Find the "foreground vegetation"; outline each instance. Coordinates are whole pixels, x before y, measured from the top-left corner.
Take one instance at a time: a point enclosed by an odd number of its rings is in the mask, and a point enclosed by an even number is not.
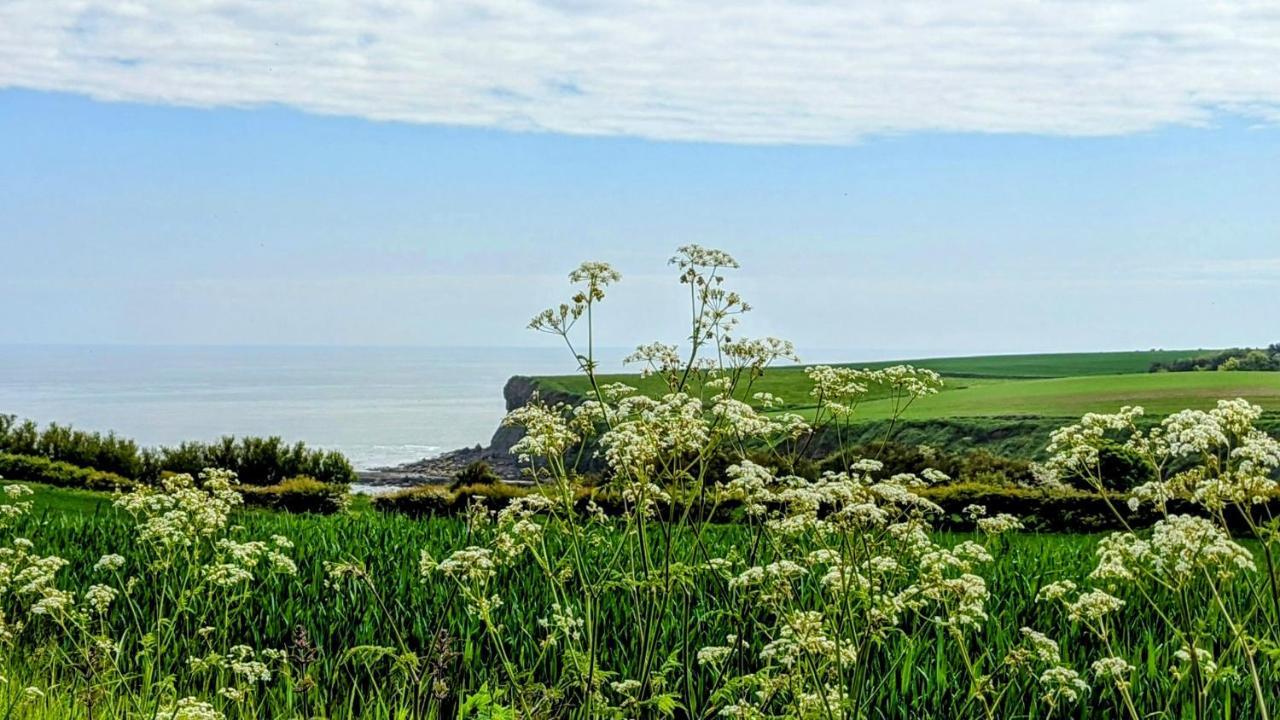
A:
[[[252,598],[217,613],[216,634],[188,636],[186,644],[166,648],[154,675],[174,674],[175,687],[165,697],[202,696],[232,717],[396,717],[396,709],[419,708],[408,716],[454,718],[460,703],[507,684],[496,647],[449,584],[425,582],[406,554],[423,549],[438,557],[476,541],[464,517],[419,522],[401,516],[363,513],[327,517],[239,511],[231,519],[249,538],[289,537],[299,572],[293,575],[277,574],[255,587]],[[1057,580],[1084,578],[1092,569],[1099,536],[1010,534],[998,543],[995,560],[984,574],[991,597],[985,608],[992,617],[1014,618],[1059,640],[1064,664],[1085,669],[1098,653],[1098,642],[1057,607],[1035,600],[1042,587]],[[870,718],[970,717],[963,656],[943,631],[927,625],[910,625],[892,637],[870,671],[878,681],[866,698]],[[93,569],[103,555],[126,552],[136,538],[131,522],[101,494],[39,488],[34,509],[11,531],[39,540],[43,549],[67,559],[62,585],[82,588],[109,579]],[[48,649],[36,655],[7,654],[0,709],[17,700],[12,717],[75,718],[148,716],[108,683],[92,705],[76,667]],[[512,632],[505,651],[514,658],[548,657],[535,676],[553,685],[565,661],[559,650],[543,649],[546,630],[539,624],[556,599],[533,563],[505,566],[496,581],[522,601],[505,605],[497,615]],[[669,653],[697,669],[696,650],[719,643],[736,629],[734,595],[723,578],[707,575],[708,592],[689,596],[693,606],[665,616],[653,662],[665,663]],[[1133,682],[1141,708],[1161,708],[1181,687],[1168,669],[1177,663],[1155,611],[1138,606],[1127,609],[1120,631],[1124,646],[1140,649]],[[600,596],[601,626],[608,629],[597,662],[615,677],[638,677],[644,664],[639,639],[626,630],[642,621],[628,588],[612,587]],[[216,694],[216,686],[231,674],[191,673],[187,661],[239,645],[287,650],[289,657],[273,667],[270,680],[250,683],[248,697],[234,703]],[[1238,678],[1216,687],[1209,706],[1215,717],[1249,717],[1249,691]],[[750,529],[736,524],[706,527],[702,540],[712,556],[726,556],[749,541]],[[995,661],[1025,643],[1018,629],[991,624],[983,632],[979,657]],[[708,715],[711,675],[694,672],[694,690],[675,689],[692,716]],[[1105,689],[1061,715],[1100,718],[1114,715]],[[1014,694],[1029,703],[1025,717],[1049,717],[1034,679],[1025,678]],[[130,607],[121,599],[104,619],[114,637],[133,635]],[[372,586],[361,582],[332,583],[326,570],[354,562],[361,565]],[[977,536],[969,532],[938,536],[950,547]],[[418,658],[417,678],[409,666],[396,637]],[[796,588],[803,593],[819,592],[819,578],[810,578]],[[687,558],[692,537],[683,533],[675,542]],[[36,687],[43,696],[19,701],[26,686]],[[148,608],[148,595],[135,590],[133,600]],[[120,571],[132,575],[140,569],[132,563]],[[477,708],[469,717],[488,717]]]
[[[806,369],[812,408],[801,414],[757,385],[774,362],[796,360],[789,343],[736,338],[735,321],[748,307],[724,286],[724,271],[737,265],[726,254],[691,245],[674,258],[693,310],[686,347],[646,344],[633,357],[667,388],[654,396],[597,377],[591,338],[606,288],[620,278],[610,266],[587,262],[570,276],[578,289],[571,301],[536,316],[531,326],[562,339],[577,358],[591,392],[576,406],[526,403],[506,419],[523,433],[514,447],[537,482],[536,492],[514,493],[496,508],[470,501],[462,514],[427,519],[359,510],[325,516],[246,511],[233,474],[163,475],[91,508],[80,494],[8,486],[0,518],[10,539],[0,551],[0,607],[3,611],[0,704],[8,717],[145,717],[190,720],[261,717],[476,718],[838,718],[1268,717],[1280,701],[1280,586],[1276,524],[1268,515],[1280,462],[1280,443],[1257,427],[1263,408],[1241,399],[1149,420],[1139,408],[1089,415],[1054,433],[1029,493],[1083,482],[1123,529],[1102,537],[1023,534],[1023,519],[974,502],[949,514],[933,499],[950,479],[935,467],[891,473],[883,449],[846,444],[865,403],[890,406],[889,431],[923,399],[940,396],[941,377],[912,367]],[[580,471],[592,451],[606,464],[599,496],[584,492]],[[816,438],[837,440],[829,468],[803,465]],[[960,515],[962,532],[940,532],[943,515]],[[1150,530],[1127,526],[1137,512],[1155,520]],[[715,521],[730,506],[736,522]]]

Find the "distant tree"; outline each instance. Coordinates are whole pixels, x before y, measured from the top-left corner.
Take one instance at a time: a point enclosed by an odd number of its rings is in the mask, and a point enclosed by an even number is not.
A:
[[[1280,371],[1280,343],[1274,343],[1265,349],[1249,348],[1233,348],[1212,354],[1152,363],[1149,372],[1186,372],[1216,370],[1229,371]]]

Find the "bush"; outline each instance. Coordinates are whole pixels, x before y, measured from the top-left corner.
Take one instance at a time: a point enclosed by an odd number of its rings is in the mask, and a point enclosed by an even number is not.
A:
[[[456,474],[450,486],[450,490],[456,490],[464,486],[476,486],[489,485],[502,482],[502,478],[495,472],[489,464],[483,461],[474,461]]]
[[[940,506],[944,515],[933,524],[939,529],[971,531],[975,523],[964,514],[965,508],[973,504],[985,506],[989,515],[1004,513],[1018,516],[1029,531],[1075,533],[1125,529],[1116,516],[1117,511],[1132,528],[1148,527],[1161,517],[1149,503],[1136,512],[1128,510],[1123,493],[1104,495],[1074,488],[1033,487],[965,482],[930,487],[920,491],[920,495]],[[377,511],[401,513],[413,517],[429,517],[462,513],[473,498],[480,498],[489,510],[500,510],[513,499],[537,491],[504,483],[491,485],[466,486],[455,491],[441,485],[422,486],[374,498],[372,504]],[[725,523],[743,520],[738,501],[722,502],[710,515],[711,508],[702,506],[697,498],[674,498],[674,512],[682,516],[688,502],[694,505],[690,516],[698,520]],[[612,489],[578,488],[575,505],[577,511],[585,513],[590,503],[612,516],[619,516],[627,506]],[[1169,507],[1171,513],[1203,515],[1203,509],[1175,500]],[[1258,507],[1256,511],[1260,519],[1268,513],[1280,512],[1280,495],[1274,500]],[[673,510],[670,504],[660,502],[656,510],[656,521],[666,519]]]
[[[1153,363],[1150,367],[1150,372],[1183,372],[1212,370],[1233,371],[1280,371],[1280,343],[1275,343],[1264,349],[1254,348],[1232,348],[1216,353],[1164,362]]]
[[[141,477],[145,468],[145,462],[136,443],[129,439],[121,438],[112,433],[85,432],[51,422],[43,431],[31,420],[18,421],[14,415],[0,415],[0,451],[12,454],[41,457],[134,478]]]
[[[274,485],[264,486],[245,486],[240,488],[246,505],[294,513],[332,514],[345,509],[349,500],[348,486],[341,484],[325,483],[308,476],[297,476]]]
[[[1151,462],[1135,451],[1115,443],[1111,443],[1099,449],[1099,469],[1104,488],[1115,491],[1127,491],[1139,485],[1156,480],[1157,470]]]
[[[472,485],[463,485],[455,488],[441,485],[424,485],[373,498],[372,504],[375,509],[385,512],[396,512],[415,517],[446,515],[464,512],[472,500],[480,500],[489,510],[500,510],[516,498],[526,496],[539,491],[499,481]],[[580,493],[592,492],[584,488]]]
[[[1034,480],[1030,462],[1022,459],[1005,457],[983,450],[973,450],[963,453],[949,453],[931,445],[923,444],[917,445],[890,442],[855,446],[825,457],[817,465],[818,471],[841,471],[851,463],[864,458],[874,458],[885,465],[880,475],[888,477],[900,473],[921,474],[927,467],[941,471],[957,482],[975,482],[994,485],[1030,483]],[[768,467],[769,462],[760,462]]]
[[[323,483],[347,485],[355,480],[355,471],[342,453],[308,448],[301,442],[290,445],[278,437],[261,438],[249,437],[238,439],[226,436],[213,443],[188,442],[171,448],[163,448],[153,451],[146,480],[153,481],[164,471],[196,475],[205,468],[214,467],[230,470],[236,473],[242,484],[267,486],[276,485],[296,476],[309,476]]]
[[[307,475],[326,483],[350,484],[355,478],[355,471],[342,453],[308,448],[301,442],[290,445],[278,437],[224,437],[212,443],[189,442],[173,447],[140,449],[133,440],[118,437],[113,433],[88,432],[52,423],[42,430],[31,420],[18,421],[14,415],[0,415],[0,452],[38,457],[102,471],[153,484],[166,472],[197,475],[206,468],[214,467],[232,470],[245,485],[274,485],[296,476]]]
[[[981,485],[974,482],[926,488],[919,494],[942,507],[945,516],[933,524],[940,529],[964,530],[973,529],[973,522],[964,515],[964,508],[973,504],[985,506],[989,515],[1007,513],[1019,517],[1029,531],[1075,533],[1126,529],[1117,517],[1117,512],[1131,528],[1150,527],[1162,517],[1150,503],[1146,503],[1136,512],[1129,509],[1122,493],[1104,495],[1072,488],[1037,488]],[[1168,504],[1169,514],[1207,515],[1202,507],[1175,499]],[[1256,507],[1254,511],[1259,520],[1280,511],[1280,495]],[[1232,517],[1230,521],[1243,527],[1243,519]]]
[[[1157,470],[1149,461],[1136,452],[1117,443],[1107,442],[1098,450],[1098,477],[1094,478],[1079,475],[1065,479],[1075,488],[1087,491],[1094,490],[1093,483],[1101,480],[1103,488],[1109,491],[1122,492],[1156,479]]]
[[[382,512],[397,512],[413,517],[428,517],[453,513],[453,506],[456,496],[454,492],[442,485],[424,485],[385,495],[375,496],[371,502],[373,508]]]
[[[104,490],[128,489],[136,484],[131,480],[113,473],[88,468],[84,468],[68,463],[35,456],[0,453],[0,475],[11,480],[34,482],[63,487]]]

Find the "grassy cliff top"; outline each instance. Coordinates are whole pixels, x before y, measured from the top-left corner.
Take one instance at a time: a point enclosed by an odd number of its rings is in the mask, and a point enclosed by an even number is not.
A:
[[[1220,372],[1148,373],[1151,364],[1215,352],[1210,350],[1162,350],[1152,351],[985,356],[922,359],[869,363],[848,363],[852,366],[875,368],[904,363],[935,370],[943,375],[946,385],[940,394],[918,400],[905,415],[914,419],[1016,415],[1070,417],[1093,411],[1112,411],[1124,405],[1142,405],[1152,414],[1165,414],[1186,408],[1210,408],[1218,398],[1244,397],[1270,410],[1280,410],[1280,372]],[[801,366],[770,368],[751,390],[768,392],[785,400],[788,409],[803,413],[811,408],[810,383]],[[535,377],[535,385],[544,391],[582,396],[590,390],[585,376]],[[620,373],[601,377],[604,382],[626,382],[651,395],[661,395],[666,388],[660,379]],[[891,409],[887,402],[870,400],[859,406],[858,418],[872,420],[887,417]]]

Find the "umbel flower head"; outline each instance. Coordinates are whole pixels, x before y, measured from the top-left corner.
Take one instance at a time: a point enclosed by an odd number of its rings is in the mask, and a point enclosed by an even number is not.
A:
[[[558,307],[546,309],[534,316],[528,325],[529,329],[563,336],[567,336],[575,323],[587,310],[590,305],[604,299],[606,287],[621,280],[621,274],[604,262],[585,262],[569,274],[570,282],[584,286],[574,294],[569,303],[560,304]]]
[[[623,279],[621,274],[606,262],[585,262],[569,274],[569,281],[576,284],[585,284],[585,288],[580,293],[574,297],[574,303],[581,304],[602,300],[604,296],[604,288]]]

